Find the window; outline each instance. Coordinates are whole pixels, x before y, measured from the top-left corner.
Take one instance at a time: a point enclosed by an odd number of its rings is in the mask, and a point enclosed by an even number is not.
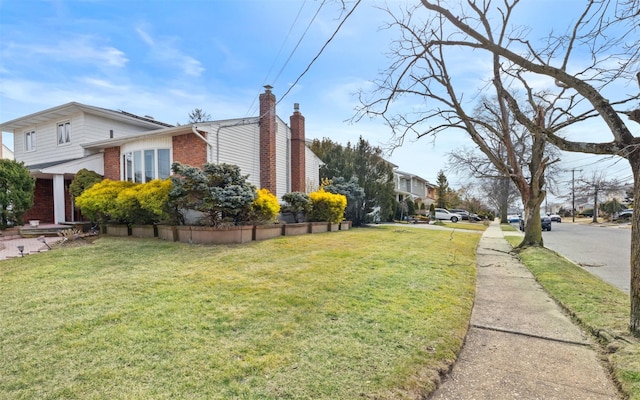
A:
[[[155,150],[144,150],[144,165],[145,177],[145,181],[149,181],[155,178]]]
[[[67,122],[58,123],[57,128],[57,141],[58,145],[61,145],[70,143],[71,124],[68,120]]]
[[[132,181],[138,183],[147,182],[154,179],[164,179],[170,176],[170,149],[148,149],[129,152],[123,154],[124,175],[123,180]]]
[[[31,151],[35,151],[36,147],[36,135],[35,131],[27,131],[29,132],[25,132],[25,151],[27,152]]]
[[[163,179],[168,178],[170,174],[170,153],[169,149],[157,149],[158,157],[158,178]]]
[[[134,178],[134,182],[138,183],[142,183],[143,182],[142,175],[142,166],[143,168],[142,162],[141,151],[136,151],[134,152],[133,153],[133,160]]]
[[[123,156],[124,160],[125,170],[125,175],[124,180],[131,181],[133,181],[133,158],[132,153],[127,153]]]

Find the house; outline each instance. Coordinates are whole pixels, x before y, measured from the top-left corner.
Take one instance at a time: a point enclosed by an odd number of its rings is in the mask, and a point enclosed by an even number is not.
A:
[[[400,203],[406,200],[414,201],[420,208],[423,203],[427,211],[430,205],[436,201],[436,188],[426,180],[416,175],[404,172],[395,169],[393,170],[396,199]]]
[[[3,143],[1,147],[0,145],[0,159],[6,159],[13,160],[14,158],[14,152],[5,145]]]
[[[318,188],[320,160],[305,144],[305,121],[296,103],[288,125],[276,113],[276,99],[269,86],[265,86],[265,92],[260,95],[259,116],[175,126],[158,121],[149,116],[140,116],[120,110],[113,110],[72,102],[22,117],[0,124],[1,130],[14,133],[15,160],[23,161],[36,179],[34,206],[24,216],[25,220],[36,219],[42,222],[55,223],[82,219],[79,212],[75,210],[68,188],[76,172],[83,168],[95,171],[108,179],[144,182],[157,178],[168,178],[171,164],[177,162],[199,167],[206,163],[225,163],[238,165],[244,175],[249,175],[249,182],[259,188],[266,188],[279,197],[291,191],[311,192]]]

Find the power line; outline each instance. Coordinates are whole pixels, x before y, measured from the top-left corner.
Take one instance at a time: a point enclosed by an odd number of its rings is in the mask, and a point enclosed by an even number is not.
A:
[[[307,27],[291,52],[289,56],[272,82],[276,83],[278,79],[285,68],[288,64],[300,44],[313,23],[327,0],[323,0],[318,9],[309,23]]]
[[[277,60],[282,52],[283,49],[290,36],[293,29],[306,3],[306,0],[302,2],[302,4],[283,42],[263,82],[263,85],[265,85]],[[291,53],[291,54],[285,63],[276,77],[273,81],[275,84],[280,74],[286,65],[297,48],[297,47],[306,34],[309,28],[315,19],[323,4],[324,4],[324,0],[316,13],[313,18],[308,25],[302,36]]]
[[[274,58],[272,63],[263,81],[263,86],[265,85],[279,57],[293,30],[293,29],[297,22],[306,3],[306,0],[304,0],[301,5],[283,41],[277,54]],[[259,96],[260,95],[256,95],[253,100],[246,113],[246,117],[250,115]]]
[[[338,26],[334,32],[331,36],[322,47],[318,53],[311,61],[304,70],[284,94],[277,102],[276,105],[280,103],[297,84],[302,77],[306,74],[314,62],[317,60],[324,50],[337,34],[343,25],[350,16],[361,2],[361,0],[358,0],[354,6],[345,17]]]

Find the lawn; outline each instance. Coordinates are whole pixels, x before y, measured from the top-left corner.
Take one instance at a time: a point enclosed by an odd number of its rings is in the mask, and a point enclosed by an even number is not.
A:
[[[628,295],[552,251],[544,248],[528,248],[519,253],[522,261],[548,293],[573,317],[575,321],[600,340],[603,346],[603,358],[607,359],[613,376],[629,399],[640,400],[640,340],[631,336],[628,329],[629,323],[630,300]],[[522,237],[508,236],[506,238],[514,247],[522,241]]]
[[[90,246],[59,249],[41,254],[0,262],[0,352],[0,398],[121,398],[294,399],[417,398],[434,390],[434,381],[454,360],[466,334],[475,288],[475,250],[480,234],[382,226],[341,232],[288,237],[233,246],[201,246],[147,239],[101,238]]]
[[[450,222],[446,221],[443,221],[438,223],[446,227],[454,229],[460,229],[478,231],[483,231],[487,229],[488,225],[488,221],[482,222],[462,222],[462,221],[455,223]]]

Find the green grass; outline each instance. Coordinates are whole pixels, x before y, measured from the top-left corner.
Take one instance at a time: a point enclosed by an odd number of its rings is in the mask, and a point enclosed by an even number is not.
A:
[[[478,222],[459,222],[455,223],[449,222],[441,222],[442,225],[450,228],[459,229],[478,231],[483,231],[487,229],[488,223]]]
[[[480,234],[459,232],[451,238],[450,232],[397,227],[375,227],[332,233],[288,237],[234,246],[199,246],[148,239],[102,238],[90,246],[61,249],[0,263],[0,377],[0,398],[92,399],[113,398],[301,399],[410,398],[424,396],[434,389],[434,381],[455,359],[465,337],[475,290],[475,250]]]
[[[501,225],[500,223],[501,230],[505,232],[511,232],[515,231],[517,232],[520,230],[517,228],[509,223],[502,223]]]
[[[599,339],[603,346],[603,355],[608,360],[612,374],[624,392],[632,399],[636,400],[640,399],[640,340],[631,336],[629,332],[629,320],[630,300],[627,294],[574,264],[550,250],[542,248],[528,248],[519,253],[521,259],[537,280],[554,299],[572,315],[577,322]],[[510,237],[505,238],[515,247],[522,241],[522,237]]]

